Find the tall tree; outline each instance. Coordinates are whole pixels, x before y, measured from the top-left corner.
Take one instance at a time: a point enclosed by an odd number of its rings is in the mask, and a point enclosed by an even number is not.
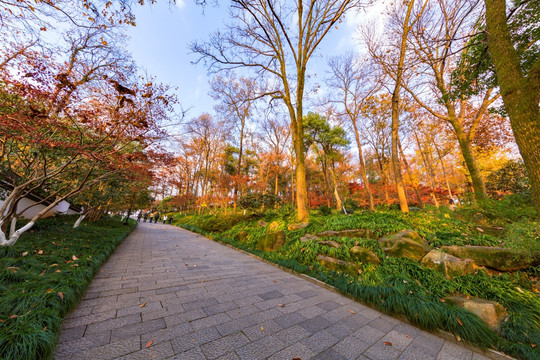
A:
[[[526,21],[529,26],[523,25],[521,29],[514,28],[512,34],[507,13],[507,5],[505,0],[485,0],[488,47],[495,70],[505,108],[509,115],[513,132],[530,178],[531,186],[538,215],[540,216],[540,111],[539,103],[540,99],[540,55],[538,49],[539,34],[537,25],[540,18],[540,13],[537,1],[516,1],[516,6],[525,8],[521,15],[521,21]],[[521,34],[525,46],[518,46],[516,39]],[[524,50],[531,50],[529,58],[524,55]],[[522,50],[521,55],[516,48]]]
[[[358,123],[365,100],[380,89],[380,84],[376,81],[366,81],[366,79],[372,79],[377,77],[373,70],[367,66],[362,66],[358,58],[351,53],[345,56],[334,58],[329,61],[331,72],[328,80],[328,84],[337,91],[335,100],[333,97],[330,102],[340,104],[340,115],[349,121],[353,130],[358,151],[359,162],[359,166],[368,203],[369,209],[374,211],[374,202],[372,193],[370,187],[361,143]]]
[[[211,82],[211,96],[220,102],[216,108],[234,128],[237,128],[239,132],[239,143],[238,162],[236,175],[236,179],[233,192],[233,210],[236,214],[239,180],[242,174],[242,161],[245,130],[246,124],[252,112],[252,104],[254,100],[256,91],[255,82],[251,79],[244,77],[237,78],[233,73],[229,73],[225,76],[216,76]]]
[[[283,0],[231,0],[231,15],[233,22],[227,26],[225,30],[213,34],[208,42],[192,44],[191,49],[206,61],[210,70],[223,67],[230,68],[242,67],[252,69],[258,76],[269,78],[270,89],[263,94],[283,101],[288,111],[296,162],[296,200],[298,221],[305,221],[309,219],[303,137],[303,104],[308,64],[322,41],[350,9],[362,5],[362,0],[327,0],[315,1],[301,0],[294,2]]]

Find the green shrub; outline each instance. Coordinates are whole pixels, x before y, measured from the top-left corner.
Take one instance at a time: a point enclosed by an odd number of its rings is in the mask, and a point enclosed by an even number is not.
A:
[[[318,208],[319,213],[323,216],[327,216],[332,214],[332,209],[329,207],[325,205],[323,205]]]

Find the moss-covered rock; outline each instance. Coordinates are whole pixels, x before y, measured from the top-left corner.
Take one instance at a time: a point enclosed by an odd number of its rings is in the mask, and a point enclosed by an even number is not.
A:
[[[388,255],[396,257],[407,258],[417,261],[423,258],[430,250],[429,246],[425,240],[416,232],[412,230],[403,230],[397,233],[386,235],[378,240],[383,251]]]
[[[326,241],[319,241],[318,244],[321,245],[330,247],[335,248],[339,248],[340,246],[340,244],[333,240],[330,240]]]
[[[300,238],[301,243],[302,242],[305,242],[316,241],[320,239],[316,236],[311,234],[305,234],[304,236]]]
[[[265,227],[269,224],[263,220],[259,220],[257,223],[257,226],[261,227]]]
[[[346,229],[348,230],[330,231],[325,231],[317,234],[318,237],[340,237],[361,238],[366,238],[371,239],[376,238],[372,230],[366,229]]]
[[[505,308],[497,302],[478,298],[461,296],[462,295],[453,295],[444,299],[448,302],[457,306],[465,309],[475,314],[493,330],[497,329],[502,321],[506,318],[508,314]]]
[[[285,243],[286,239],[285,233],[281,230],[279,231],[271,232],[267,232],[264,236],[260,237],[256,245],[256,249],[266,251],[271,251],[278,250]]]
[[[362,263],[368,263],[377,265],[380,264],[380,260],[378,256],[372,251],[368,249],[358,246],[354,246],[349,249],[349,250],[351,257],[355,258],[358,261]]]
[[[276,230],[279,226],[280,225],[277,221],[273,221],[273,222],[269,224],[268,229],[268,230],[272,231]]]
[[[335,271],[342,271],[348,273],[352,275],[357,275],[359,269],[358,265],[338,259],[331,257],[323,255],[318,255],[317,260],[326,268]]]
[[[300,230],[305,228],[310,224],[308,223],[290,223],[287,228],[289,231],[293,231]]]
[[[478,265],[488,267],[496,270],[508,272],[525,269],[531,266],[536,266],[540,261],[540,253],[533,253],[523,250],[512,249],[496,247],[480,246],[461,246],[453,245],[451,246],[442,246],[441,249],[450,254],[462,258],[468,258],[473,260]]]
[[[444,274],[449,279],[457,276],[461,276],[475,272],[474,261],[470,259],[462,259],[446,253],[436,250],[432,250],[423,258],[421,262],[423,266],[434,269]]]

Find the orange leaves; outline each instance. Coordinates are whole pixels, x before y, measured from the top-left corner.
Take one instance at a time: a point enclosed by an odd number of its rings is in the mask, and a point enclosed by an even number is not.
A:
[[[154,340],[150,340],[145,346],[145,348],[149,348],[154,342]]]
[[[64,294],[61,292],[59,292],[57,293],[61,300],[62,299],[63,301],[64,297]]]
[[[388,346],[392,346],[392,343],[387,341],[386,342],[385,340],[384,345]]]

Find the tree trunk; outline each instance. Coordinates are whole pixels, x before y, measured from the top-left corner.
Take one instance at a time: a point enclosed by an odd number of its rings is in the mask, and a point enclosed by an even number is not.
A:
[[[391,110],[392,118],[391,135],[392,143],[391,147],[392,161],[396,186],[401,212],[409,212],[401,171],[401,167],[399,159],[398,149],[399,133],[399,103],[400,95],[399,95],[403,73],[403,69],[406,51],[407,38],[410,27],[409,26],[409,18],[413,8],[414,0],[410,0],[404,22],[400,49],[400,53],[394,90],[392,95]]]
[[[334,195],[336,199],[336,207],[339,211],[344,210],[345,214],[346,212],[346,211],[343,206],[338,190],[338,186],[337,181],[333,167],[332,163],[329,168],[330,170],[331,176],[333,183],[334,191]]]
[[[495,69],[505,108],[508,113],[515,138],[529,176],[534,202],[540,218],[540,113],[539,103],[540,77],[540,59],[536,59],[535,63],[530,68],[528,76],[523,75],[519,57],[514,47],[507,24],[506,9],[506,0],[485,0],[488,46]]]
[[[451,199],[454,197],[453,196],[448,178],[447,171],[446,173],[446,168],[444,164],[442,155],[440,150],[435,140],[433,143],[435,147],[441,166],[443,173],[444,178],[447,189],[449,195],[449,199]]]
[[[233,198],[233,212],[236,213],[237,209],[237,201],[238,193],[239,179],[242,173],[242,167],[243,145],[244,130],[245,124],[245,119],[242,120],[242,121],[240,137],[238,165],[237,173],[237,177],[234,189]]]
[[[78,228],[86,216],[86,213],[81,213],[79,217],[74,224],[73,228]]]
[[[375,209],[374,204],[373,196],[370,187],[369,182],[367,177],[367,173],[360,140],[359,133],[357,127],[356,120],[352,121],[358,151],[359,159],[360,170],[363,181],[363,183],[368,201],[369,208],[372,212]]]
[[[298,133],[300,129],[295,129],[293,130],[296,165],[296,194],[297,214],[297,218],[299,222],[307,222],[309,218],[309,214],[307,204],[307,198],[306,175],[304,152],[303,139],[299,133]],[[302,133],[303,135],[303,127],[301,127]]]
[[[420,140],[416,131],[413,128],[413,133],[420,153],[421,155],[422,161],[426,170],[426,175],[427,173],[429,180],[430,178],[430,194],[434,202],[434,204],[438,209],[439,205],[439,204],[437,199],[434,193],[435,183],[434,175],[432,166],[430,167],[421,145]]]
[[[453,121],[452,124],[454,128],[461,150],[465,163],[470,175],[474,193],[475,198],[478,202],[484,199],[486,194],[486,189],[484,181],[477,164],[476,159],[473,152],[471,141],[466,137],[463,131],[462,126],[455,121]]]
[[[402,160],[403,160],[409,179],[410,183],[414,190],[418,200],[420,208],[422,208],[425,206],[421,196],[421,194],[418,188],[418,184],[414,181],[413,182],[412,173],[409,164],[405,156],[402,148],[401,141],[398,141],[398,145]]]

